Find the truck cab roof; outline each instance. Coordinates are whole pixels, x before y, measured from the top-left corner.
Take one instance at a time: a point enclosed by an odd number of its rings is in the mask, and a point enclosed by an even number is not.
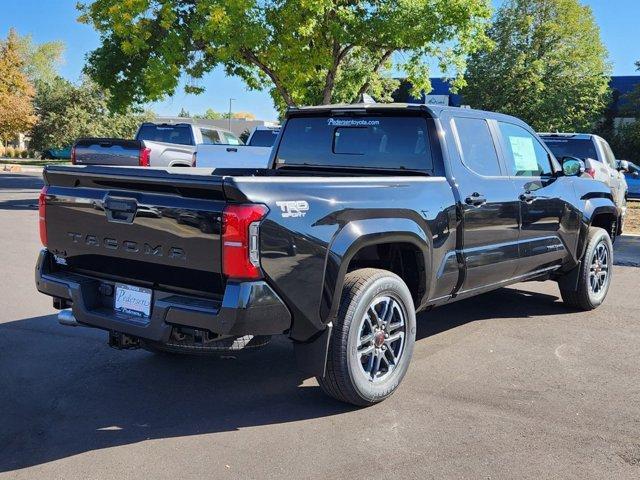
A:
[[[569,138],[579,140],[591,140],[595,138],[598,139],[603,139],[599,136],[594,134],[583,133],[565,132],[556,132],[550,133],[546,132],[539,133],[539,137],[550,138],[564,138],[568,139]]]
[[[523,126],[530,130],[530,128],[526,123],[515,117],[500,113],[481,110],[439,105],[431,105],[412,103],[359,103],[347,104],[343,103],[303,107],[290,107],[287,111],[287,117],[309,114],[310,115],[322,114],[369,113],[377,112],[386,114],[395,112],[420,111],[428,113],[432,118],[439,118],[448,113],[453,113],[457,115],[471,116],[506,121]]]

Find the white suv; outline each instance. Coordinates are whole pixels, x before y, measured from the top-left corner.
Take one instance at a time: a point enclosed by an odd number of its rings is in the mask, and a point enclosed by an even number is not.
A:
[[[586,170],[584,175],[603,182],[610,187],[615,203],[622,209],[623,220],[626,213],[626,199],[628,188],[624,173],[627,169],[627,162],[616,160],[611,148],[606,140],[596,135],[576,133],[541,133],[540,136],[561,163],[563,158],[567,156],[581,158],[585,163]]]

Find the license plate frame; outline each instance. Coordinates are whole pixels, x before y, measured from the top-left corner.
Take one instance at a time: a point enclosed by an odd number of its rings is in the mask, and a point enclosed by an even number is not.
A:
[[[151,289],[131,285],[122,283],[116,283],[114,293],[114,310],[119,313],[147,319],[151,316],[151,312],[153,293]]]

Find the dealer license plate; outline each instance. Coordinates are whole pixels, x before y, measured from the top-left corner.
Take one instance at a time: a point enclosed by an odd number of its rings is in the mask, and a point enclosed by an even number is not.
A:
[[[115,287],[114,309],[119,312],[142,317],[149,317],[151,309],[152,290],[135,286],[117,283]]]

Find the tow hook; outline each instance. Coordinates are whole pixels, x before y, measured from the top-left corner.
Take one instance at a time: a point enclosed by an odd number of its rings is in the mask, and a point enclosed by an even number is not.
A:
[[[109,334],[108,345],[113,348],[120,350],[129,349],[135,349],[140,348],[140,341],[138,338],[130,336],[120,332],[110,331]]]

